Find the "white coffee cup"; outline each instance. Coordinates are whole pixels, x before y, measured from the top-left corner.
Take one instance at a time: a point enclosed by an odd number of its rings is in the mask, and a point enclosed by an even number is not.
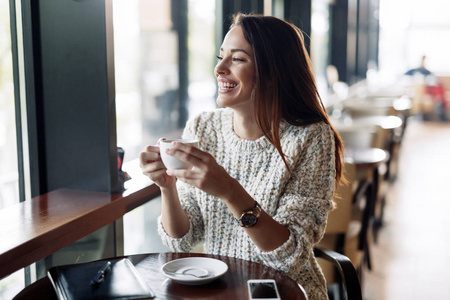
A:
[[[196,139],[166,139],[164,140],[160,140],[159,144],[161,157],[163,163],[167,169],[187,169],[191,167],[192,166],[182,161],[177,158],[167,154],[165,150],[173,148],[172,143],[174,141],[183,143],[184,144],[191,146],[198,147],[198,140]]]

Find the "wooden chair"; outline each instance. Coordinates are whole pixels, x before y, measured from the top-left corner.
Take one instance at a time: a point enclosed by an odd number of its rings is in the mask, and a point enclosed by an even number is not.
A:
[[[360,209],[354,211],[354,216],[362,216],[365,205],[363,195],[369,187],[368,184],[375,181],[377,182],[376,200],[371,212],[371,216],[376,216],[374,224],[375,228],[373,237],[376,242],[377,232],[382,225],[386,195],[390,184],[388,178],[390,160],[380,165],[374,174],[368,170],[356,170],[356,179],[353,185],[353,193],[360,195],[354,198],[355,202],[360,201],[353,206]],[[341,125],[334,126],[342,138],[345,147],[362,148],[379,148],[391,152],[390,144],[391,133],[387,130],[377,125]]]
[[[336,252],[346,256],[351,262],[354,268],[361,273],[363,263],[366,261],[367,247],[367,243],[362,241],[368,237],[364,231],[368,229],[366,225],[367,218],[362,218],[356,219],[352,218],[353,204],[355,196],[353,186],[356,179],[356,170],[354,165],[350,162],[345,162],[345,176],[347,184],[342,183],[337,187],[335,200],[336,208],[329,214],[326,231],[324,237],[316,246],[320,248]],[[321,267],[327,281],[329,288],[333,293],[342,294],[344,293],[339,282],[340,277],[334,265],[326,261],[318,261]]]
[[[346,147],[355,147],[378,148],[384,148],[388,133],[384,129],[377,125],[353,124],[337,124],[333,126],[339,133]]]
[[[344,101],[343,109],[344,113],[352,118],[364,117],[387,116],[395,116],[400,118],[402,122],[401,126],[392,130],[385,130],[384,136],[385,144],[377,147],[382,148],[388,151],[390,155],[389,161],[387,164],[387,169],[385,173],[385,180],[392,181],[396,180],[399,149],[407,126],[407,120],[411,114],[412,102],[408,96],[401,95],[396,95],[392,96],[380,94],[378,95],[374,94],[364,99],[351,99]]]

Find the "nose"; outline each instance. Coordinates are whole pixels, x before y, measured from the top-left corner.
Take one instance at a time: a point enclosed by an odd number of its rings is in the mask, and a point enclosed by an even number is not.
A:
[[[215,67],[215,73],[216,77],[220,75],[224,75],[229,73],[229,70],[227,65],[226,64],[225,59],[223,59],[218,61]]]

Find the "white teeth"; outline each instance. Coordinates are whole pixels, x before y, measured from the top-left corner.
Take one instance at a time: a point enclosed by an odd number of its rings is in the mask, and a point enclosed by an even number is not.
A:
[[[235,84],[227,82],[220,82],[218,83],[220,88],[224,89],[233,88],[237,86],[237,84]]]

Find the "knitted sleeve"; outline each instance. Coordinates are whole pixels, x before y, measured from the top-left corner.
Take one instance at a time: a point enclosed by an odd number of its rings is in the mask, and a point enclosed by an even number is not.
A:
[[[270,252],[259,251],[259,255],[264,264],[288,273],[299,273],[311,255],[313,247],[323,236],[325,230],[328,213],[333,209],[333,198],[335,186],[335,168],[334,139],[332,130],[326,124],[316,124],[311,126],[303,141],[299,143],[287,142],[285,153],[292,159],[292,174],[281,197],[278,208],[273,218],[278,222],[288,228],[290,232],[290,236],[284,244]]]
[[[170,236],[165,232],[161,222],[161,217],[158,218],[158,232],[162,239],[162,242],[173,251],[178,252],[187,252],[204,239],[204,224],[200,208],[197,201],[200,191],[179,180],[177,182],[177,189],[182,207],[186,212],[189,218],[190,223],[190,227],[187,233],[182,238],[174,238]],[[195,133],[198,122],[196,120],[192,120],[187,123],[182,138],[195,138],[197,137]]]

